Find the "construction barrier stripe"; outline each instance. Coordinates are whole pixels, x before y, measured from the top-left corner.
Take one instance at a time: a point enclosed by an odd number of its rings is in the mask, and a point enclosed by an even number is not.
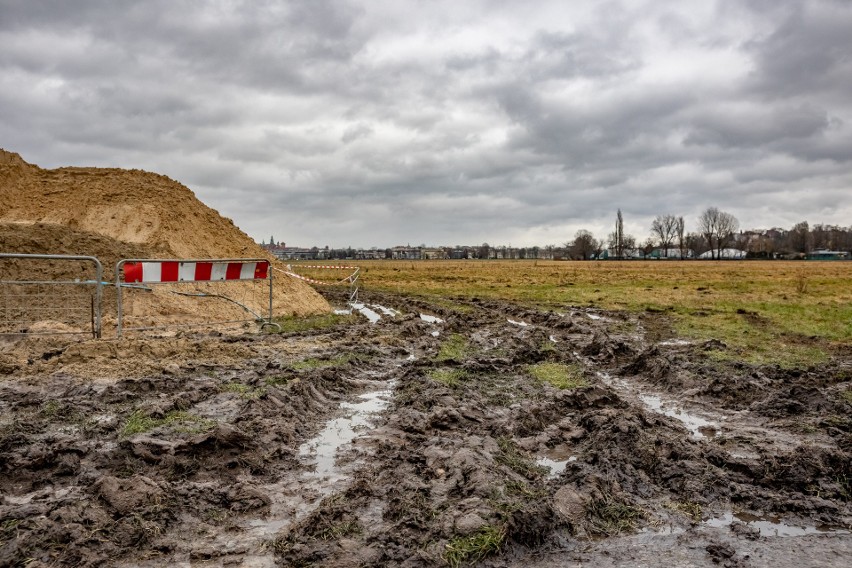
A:
[[[326,265],[295,265],[296,268],[319,269],[348,269],[355,270],[359,268],[355,266],[348,266]]]
[[[300,275],[290,271],[284,271],[276,268],[275,270],[279,270],[281,272],[295,278],[314,284],[324,286],[333,286],[345,283],[352,283],[355,276],[355,273],[337,282],[324,282],[306,277]]]
[[[147,283],[209,281],[268,279],[269,262],[198,262],[164,261],[161,262],[128,262],[123,265],[125,283]]]

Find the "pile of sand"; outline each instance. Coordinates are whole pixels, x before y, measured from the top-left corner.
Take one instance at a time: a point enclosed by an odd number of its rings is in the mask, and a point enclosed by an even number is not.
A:
[[[138,170],[70,167],[46,170],[25,162],[19,155],[0,149],[0,252],[36,254],[65,254],[95,256],[103,262],[106,280],[112,280],[115,262],[123,258],[269,258],[278,269],[284,268],[232,222],[198,200],[189,188],[165,176]],[[309,285],[274,271],[274,315],[306,315],[330,311],[328,303]],[[160,314],[176,311],[210,310],[209,303],[178,302],[156,310]]]

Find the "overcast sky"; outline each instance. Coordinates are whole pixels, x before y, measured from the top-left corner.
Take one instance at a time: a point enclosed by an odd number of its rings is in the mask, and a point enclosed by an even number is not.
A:
[[[474,0],[134,1],[0,0],[0,146],[46,169],[67,165],[139,168],[168,175],[190,187],[198,197],[259,241],[274,238],[295,246],[379,246],[430,244],[548,245],[565,243],[581,228],[605,238],[620,206],[628,233],[644,240],[655,214],[683,215],[692,231],[702,210],[711,205],[735,215],[743,227],[790,227],[798,221],[852,225],[852,0],[702,0],[546,1]]]

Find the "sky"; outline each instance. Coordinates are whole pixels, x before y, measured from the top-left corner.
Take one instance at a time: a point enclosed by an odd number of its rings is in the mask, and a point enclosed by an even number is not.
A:
[[[384,247],[407,244],[532,246],[562,245],[583,228],[604,239],[613,229],[618,208],[622,210],[625,231],[644,241],[657,214],[684,216],[687,231],[696,230],[699,213],[712,206],[736,216],[742,228],[790,227],[800,221],[852,226],[852,3],[848,0],[615,0],[611,1],[407,0],[200,1],[0,0],[0,146],[42,167],[81,166],[137,168],[164,174],[188,186],[200,198],[258,241],[273,239],[291,246]]]

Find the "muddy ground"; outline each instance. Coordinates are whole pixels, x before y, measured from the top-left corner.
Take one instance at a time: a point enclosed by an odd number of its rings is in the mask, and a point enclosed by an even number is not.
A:
[[[0,338],[0,566],[520,566],[535,568],[566,566],[848,566],[852,555],[852,417],[852,353],[840,348],[829,365],[795,372],[722,361],[713,355],[727,348],[719,342],[691,344],[674,338],[661,314],[629,315],[567,308],[562,312],[535,311],[504,303],[457,299],[437,305],[400,297],[362,293],[361,301],[382,319],[374,323],[360,316],[329,329],[283,334],[186,332],[160,337],[75,342],[50,338]],[[544,362],[571,375],[574,382],[559,389],[533,376]]]

